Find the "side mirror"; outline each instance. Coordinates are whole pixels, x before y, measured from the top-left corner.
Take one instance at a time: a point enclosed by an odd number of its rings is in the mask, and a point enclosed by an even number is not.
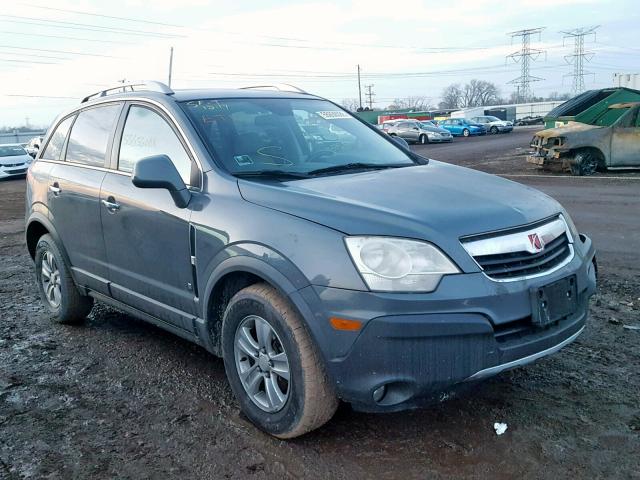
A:
[[[191,195],[175,166],[167,155],[156,155],[142,158],[135,164],[133,172],[132,183],[139,188],[158,188],[168,190],[178,208],[185,208],[190,201]]]

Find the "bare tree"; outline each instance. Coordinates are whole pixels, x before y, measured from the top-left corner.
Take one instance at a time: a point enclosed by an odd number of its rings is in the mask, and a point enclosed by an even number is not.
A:
[[[495,84],[486,81],[473,79],[463,87],[462,94],[462,98],[461,107],[472,107],[495,104],[498,99],[498,89]]]
[[[355,98],[346,98],[341,101],[341,105],[346,109],[353,112],[357,111],[359,107],[359,103],[357,99]]]
[[[421,96],[410,96],[403,98],[396,98],[392,104],[388,106],[388,109],[410,109],[414,111],[423,111],[430,110],[433,108],[430,103],[429,98]]]
[[[440,103],[440,107],[449,109],[480,106],[496,104],[500,101],[498,88],[491,82],[474,79],[462,86],[455,84],[450,85],[443,90],[442,99]]]
[[[461,104],[462,91],[459,84],[453,84],[446,87],[443,92],[442,96],[442,100],[439,104],[439,107],[445,109],[453,109],[460,108]]]

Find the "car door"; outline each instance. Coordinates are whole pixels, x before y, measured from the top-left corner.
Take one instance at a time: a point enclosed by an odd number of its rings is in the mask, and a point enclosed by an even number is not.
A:
[[[452,119],[450,125],[451,126],[450,131],[455,135],[461,135],[462,131],[462,123],[460,120],[454,119]]]
[[[397,136],[401,137],[407,141],[411,141],[411,133],[410,126],[411,126],[409,122],[400,122],[397,127],[396,132]]]
[[[635,167],[640,166],[640,107],[635,107],[622,117],[611,129],[611,153],[609,166],[614,167]]]
[[[102,220],[111,286],[111,294],[114,298],[177,327],[190,330],[195,311],[195,296],[190,243],[190,208],[177,208],[168,191],[163,189],[141,189],[134,186],[130,177],[136,162],[143,157],[161,154],[169,156],[187,184],[196,187],[191,178],[193,163],[183,140],[170,119],[162,112],[149,105],[133,103],[126,106],[113,151],[112,170],[106,174],[102,187],[100,216]]]
[[[108,277],[106,254],[103,238],[99,204],[100,188],[106,173],[106,158],[112,142],[122,103],[110,103],[90,107],[79,112],[77,117],[69,117],[59,124],[43,154],[43,159],[54,163],[49,179],[48,192],[49,215],[69,259],[72,272],[76,282],[100,293],[108,293],[107,277]]]

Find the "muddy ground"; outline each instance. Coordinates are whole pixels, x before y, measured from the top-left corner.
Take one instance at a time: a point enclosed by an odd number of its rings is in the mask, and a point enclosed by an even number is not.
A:
[[[568,180],[571,193],[566,194],[566,185],[537,177],[518,178],[565,199],[580,228],[604,230],[595,232],[602,243],[610,233],[615,239],[602,246],[600,292],[592,301],[591,317],[584,335],[556,355],[488,381],[471,392],[428,409],[385,415],[360,414],[343,405],[334,419],[323,428],[295,441],[278,441],[255,430],[240,414],[224,376],[223,363],[198,347],[110,308],[97,306],[84,327],[67,327],[51,324],[40,305],[33,282],[31,262],[23,244],[24,179],[0,182],[0,478],[381,478],[640,478],[640,331],[627,328],[640,326],[640,257],[637,253],[639,209],[627,214],[627,222],[620,209],[629,202],[625,191],[640,197],[640,182],[631,174],[615,174],[628,180]],[[469,144],[457,143],[450,146],[431,146],[444,160],[470,164],[491,160],[464,150]],[[505,152],[504,173],[529,174],[520,154],[507,145],[516,136],[486,140],[506,143],[491,147]],[[507,422],[508,430],[500,437],[493,430],[493,422]],[[458,155],[445,147],[462,149]],[[597,199],[591,193],[597,181]]]

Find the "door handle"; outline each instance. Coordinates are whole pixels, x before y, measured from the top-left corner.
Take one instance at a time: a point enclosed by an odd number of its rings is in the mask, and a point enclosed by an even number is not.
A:
[[[113,213],[117,212],[120,208],[119,204],[114,201],[116,200],[112,198],[114,197],[110,197],[106,200],[102,199],[101,203],[106,207],[109,212]]]
[[[52,185],[49,186],[48,189],[54,196],[56,196],[60,194],[61,190],[59,187],[57,182]]]

